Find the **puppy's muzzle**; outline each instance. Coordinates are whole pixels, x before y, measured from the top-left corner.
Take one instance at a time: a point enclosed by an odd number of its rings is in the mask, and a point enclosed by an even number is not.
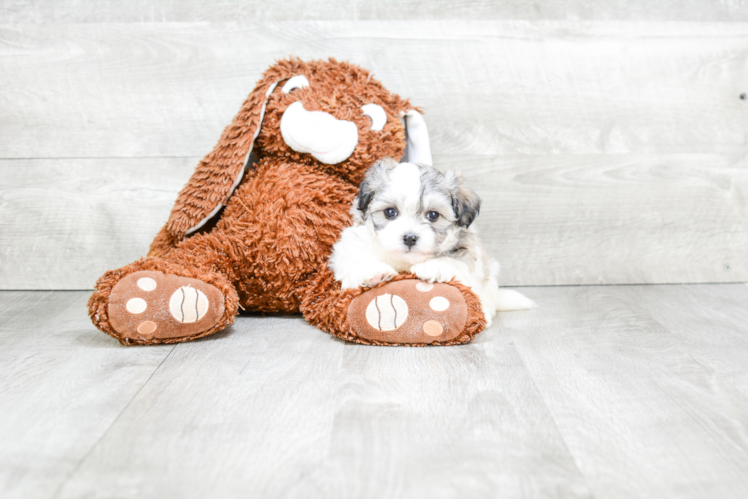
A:
[[[408,233],[403,236],[403,241],[406,246],[410,249],[417,243],[418,237],[412,233]]]
[[[358,142],[358,131],[355,123],[345,120],[338,120],[327,112],[305,110],[301,102],[297,101],[289,106],[283,114],[280,125],[281,134],[287,145],[295,151],[310,154],[322,163],[331,164],[336,164],[348,159],[353,152]]]

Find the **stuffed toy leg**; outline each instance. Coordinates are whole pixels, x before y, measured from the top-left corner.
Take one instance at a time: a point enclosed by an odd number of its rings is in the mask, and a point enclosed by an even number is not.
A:
[[[431,163],[427,132],[420,114],[407,100],[389,92],[366,71],[354,65],[331,60],[306,62],[291,58],[274,64],[264,75],[214,149],[200,163],[179,196],[167,222],[152,243],[148,257],[102,275],[89,302],[89,314],[95,326],[126,344],[151,344],[181,342],[209,335],[230,325],[240,310],[274,313],[301,312],[310,323],[338,337],[358,343],[398,345],[452,344],[469,342],[486,324],[477,296],[460,283],[427,283],[404,274],[370,289],[341,290],[327,264],[332,247],[351,220],[349,210],[368,166],[386,156]]]

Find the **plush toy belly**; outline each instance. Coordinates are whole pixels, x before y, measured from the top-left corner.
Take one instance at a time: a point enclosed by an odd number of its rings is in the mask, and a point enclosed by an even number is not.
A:
[[[219,223],[209,236],[231,242],[241,241],[241,245],[232,244],[229,249],[237,248],[236,252],[220,265],[237,288],[241,305],[249,311],[297,313],[305,289],[321,269],[325,267],[333,245],[346,225],[350,223],[349,205],[357,193],[356,187],[339,179],[331,178],[318,170],[302,164],[266,160],[259,163],[251,178],[246,179],[229,201]],[[211,263],[216,259],[210,254]]]

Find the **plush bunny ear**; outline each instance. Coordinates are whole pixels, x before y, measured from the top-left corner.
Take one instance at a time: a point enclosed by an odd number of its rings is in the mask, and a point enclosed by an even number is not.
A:
[[[401,162],[418,163],[432,166],[433,164],[427,127],[422,115],[417,110],[411,109],[403,114],[407,139],[407,144],[404,155]]]
[[[225,128],[218,143],[210,153],[201,160],[187,184],[179,194],[165,227],[166,232],[177,241],[197,230],[204,225],[219,212],[241,180],[250,160],[254,142],[259,133],[268,99],[279,82],[265,78],[250,94],[229,126]]]

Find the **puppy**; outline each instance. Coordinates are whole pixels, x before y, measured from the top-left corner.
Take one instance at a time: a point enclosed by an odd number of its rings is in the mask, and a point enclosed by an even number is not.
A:
[[[537,307],[531,300],[512,290],[498,290],[499,263],[486,254],[478,239],[477,231],[472,224],[479,213],[480,199],[474,192],[464,187],[461,175],[450,171],[443,173],[430,166],[408,163],[398,163],[390,158],[386,158],[369,169],[351,209],[354,224],[344,230],[339,241],[334,246],[329,265],[343,288],[369,287],[390,279],[401,272],[410,272],[427,282],[448,282],[453,279],[471,288],[480,299],[488,325],[498,310],[516,310]]]

